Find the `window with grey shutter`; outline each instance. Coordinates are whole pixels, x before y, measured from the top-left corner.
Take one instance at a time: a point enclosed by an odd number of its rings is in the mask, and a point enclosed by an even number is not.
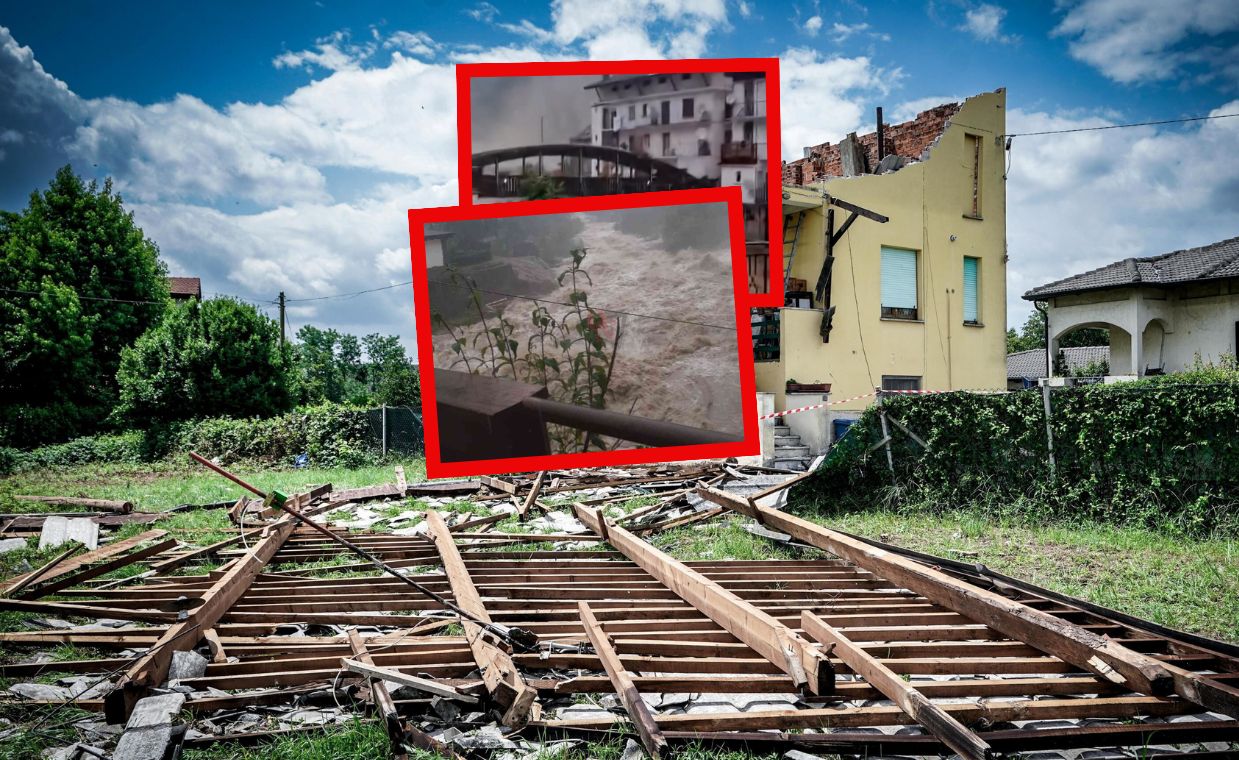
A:
[[[881,313],[883,317],[914,320],[918,319],[917,280],[917,251],[883,246],[881,250],[881,268],[880,281]]]
[[[979,259],[974,257],[963,257],[963,314],[964,322],[968,324],[979,324]]]

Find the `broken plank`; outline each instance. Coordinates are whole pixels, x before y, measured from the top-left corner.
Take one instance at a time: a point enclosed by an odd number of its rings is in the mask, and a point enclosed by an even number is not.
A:
[[[535,707],[537,692],[526,683],[520,674],[510,654],[483,637],[484,629],[478,623],[462,618],[462,625],[474,659],[482,674],[487,691],[504,710],[501,722],[512,727],[521,727],[528,722]],[[478,620],[490,623],[491,618],[474,584],[446,523],[436,510],[427,510],[426,517],[430,536],[438,552],[456,604],[463,610]]]
[[[708,500],[755,518],[764,524],[833,554],[877,575],[922,595],[935,603],[1027,643],[1046,653],[1138,692],[1160,696],[1175,691],[1175,680],[1164,664],[1128,648],[1117,642],[1044,612],[956,578],[936,569],[888,552],[846,535],[795,516],[757,505],[718,489],[703,487],[696,492]]]
[[[242,541],[243,535],[247,540],[262,534],[263,528],[256,528],[239,534],[235,536],[198,549],[194,549],[162,561],[152,564],[151,568],[156,575],[163,574],[194,560],[211,556],[226,548]]]
[[[477,704],[479,700],[475,697],[460,692],[453,687],[447,686],[430,679],[421,678],[403,673],[397,670],[367,664],[351,658],[341,658],[341,665],[347,670],[369,678],[398,683],[429,694],[469,704]]]
[[[586,633],[606,672],[611,681],[615,691],[633,723],[648,753],[655,759],[661,758],[667,747],[667,743],[653,716],[600,624],[587,603],[581,600],[578,607]]]
[[[516,485],[507,481],[495,477],[487,476],[481,476],[480,479],[481,484],[487,487],[511,496],[515,495],[518,489]]]
[[[992,750],[986,742],[936,705],[867,651],[851,641],[840,631],[806,609],[802,614],[802,627],[806,634],[831,647],[830,651],[905,712],[961,756],[969,760],[984,760],[991,757]]]
[[[518,507],[518,518],[523,521],[527,516],[530,509],[535,503],[543,488],[547,477],[547,471],[543,470],[539,471],[529,491],[524,500]]]
[[[18,495],[13,498],[21,501],[52,504],[63,506],[77,506],[117,513],[126,514],[133,511],[134,504],[129,501],[123,501],[87,498],[55,496],[44,496]]]
[[[124,552],[145,542],[161,538],[167,534],[166,530],[154,529],[133,537],[102,546],[97,549],[87,552],[64,562],[43,576],[43,580],[46,581],[75,571],[79,568]],[[2,589],[7,592],[22,581],[27,576],[23,575],[10,580]]]
[[[694,608],[731,633],[776,667],[786,672],[797,686],[807,688],[815,694],[830,694],[834,685],[834,671],[829,661],[816,646],[776,619],[700,573],[656,548],[622,527],[611,524],[597,511],[573,504],[577,518]]]
[[[70,587],[120,568],[130,565],[174,547],[177,543],[177,539],[169,538],[151,545],[97,564],[93,564],[77,573],[61,576],[53,582],[40,584],[36,587],[17,592],[12,592],[11,595],[23,599],[36,599]]]
[[[165,682],[174,651],[194,649],[205,630],[214,627],[249,587],[257,575],[291,535],[297,524],[290,515],[285,515],[265,530],[265,536],[250,549],[245,556],[234,561],[229,568],[201,597],[201,604],[183,620],[168,628],[152,649],[133,664],[120,678],[115,689],[106,697],[106,714],[110,724],[126,721],[135,703],[153,688]]]

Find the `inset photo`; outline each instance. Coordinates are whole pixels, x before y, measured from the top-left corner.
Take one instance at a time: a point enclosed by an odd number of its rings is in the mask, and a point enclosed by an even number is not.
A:
[[[747,305],[737,296],[744,288],[741,198],[735,187],[627,197],[566,199],[540,204],[508,204],[409,211],[428,474],[436,477],[754,455],[758,450],[754,388]]]
[[[736,186],[741,190],[743,216],[745,292],[750,306],[782,306],[782,244],[772,245],[770,219],[781,219],[777,59],[732,59],[724,60],[593,62],[509,64],[464,64],[457,66],[461,205],[469,205]]]

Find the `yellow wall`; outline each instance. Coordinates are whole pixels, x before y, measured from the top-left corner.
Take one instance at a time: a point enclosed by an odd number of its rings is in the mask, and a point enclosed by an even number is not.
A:
[[[1002,90],[969,98],[931,151],[929,160],[909,165],[893,173],[833,179],[812,187],[890,217],[885,225],[859,217],[836,246],[830,302],[836,309],[829,343],[823,345],[819,333],[821,309],[784,309],[781,318],[781,361],[756,363],[757,389],[776,394],[776,410],[785,409],[784,382],[790,378],[802,383],[830,382],[832,401],[872,391],[884,374],[921,376],[923,389],[1005,388],[1006,270],[1004,152],[999,136],[1005,132],[1005,94]],[[882,245],[918,250],[918,303],[920,322],[882,319],[880,299],[880,250]],[[825,209],[820,207],[803,212],[791,277],[805,279],[812,290],[825,258]],[[979,317],[982,327],[963,324],[963,257],[979,258]],[[981,220],[964,217],[971,209],[972,155],[965,150],[965,134],[981,135]],[[866,399],[834,408],[859,410],[872,400]],[[849,213],[835,208],[836,230]],[[795,199],[804,197],[806,189],[788,188]]]

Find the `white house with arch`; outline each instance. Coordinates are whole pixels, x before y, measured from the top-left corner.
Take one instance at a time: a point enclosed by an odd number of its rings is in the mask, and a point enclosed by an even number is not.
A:
[[[1049,356],[1057,354],[1060,338],[1079,328],[1097,327],[1110,330],[1110,374],[1135,377],[1180,371],[1192,366],[1196,358],[1216,364],[1224,355],[1235,356],[1239,339],[1239,236],[1208,245],[1142,258],[1131,258],[1029,290],[1022,298],[1047,304]]]

